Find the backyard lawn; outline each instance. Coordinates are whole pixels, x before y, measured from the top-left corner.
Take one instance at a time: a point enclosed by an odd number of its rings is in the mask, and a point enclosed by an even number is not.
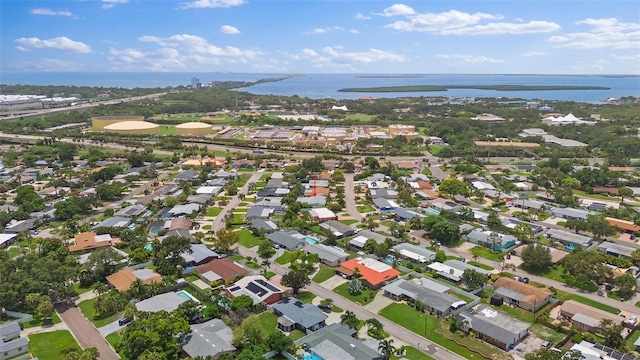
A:
[[[68,330],[59,330],[57,331],[34,334],[28,336],[29,342],[29,349],[32,355],[41,359],[54,360],[63,360],[65,356],[60,353],[63,349],[74,348],[81,349],[71,334]]]
[[[327,280],[335,275],[335,270],[332,268],[324,264],[321,264],[320,267],[319,271],[318,271],[311,280],[317,283],[322,283],[322,282]]]
[[[363,305],[367,304],[372,301],[376,293],[380,290],[371,290],[365,287],[363,291],[360,295],[351,295],[348,290],[349,283],[347,282],[335,288],[334,291],[335,292],[352,301]]]
[[[24,305],[20,307],[12,310],[18,312],[31,314],[35,317],[32,321],[23,323],[23,328],[28,328],[46,325],[50,325],[59,323],[62,321],[57,314],[58,313],[52,312],[49,318],[43,318],[37,314],[37,311],[29,308]]]
[[[302,331],[298,330],[292,330],[294,331],[290,332],[289,337],[292,341],[295,341],[305,336],[305,335]]]
[[[86,300],[79,303],[78,306],[87,319],[93,323],[97,328],[104,326],[118,319],[121,315],[119,312],[109,317],[102,319],[96,319],[95,316],[95,308],[94,308],[97,298],[92,299]]]
[[[289,263],[291,260],[291,253],[287,251],[285,251],[282,255],[275,260],[277,264],[283,265]]]
[[[500,261],[504,255],[504,253],[500,252],[494,252],[487,248],[480,246],[474,246],[470,251],[472,254],[477,256],[483,258],[494,261]]]
[[[240,230],[235,232],[239,235],[239,238],[238,243],[243,246],[247,248],[252,248],[259,245],[262,241],[266,241],[258,236],[253,235],[252,231],[246,230]]]
[[[258,316],[261,324],[264,331],[265,338],[269,336],[269,334],[274,333],[279,331],[277,328],[277,319],[278,317],[274,314],[270,312],[264,312]]]

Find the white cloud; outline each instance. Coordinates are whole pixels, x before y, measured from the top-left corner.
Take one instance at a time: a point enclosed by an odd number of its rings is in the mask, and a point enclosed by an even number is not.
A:
[[[73,18],[77,18],[77,16],[67,10],[57,11],[45,8],[33,8],[35,9],[31,9],[29,13],[33,15],[55,16],[60,16]]]
[[[85,44],[81,42],[74,41],[66,37],[58,37],[46,40],[42,40],[36,37],[30,38],[20,38],[15,41],[20,45],[19,47],[23,49],[36,48],[48,48],[74,52],[79,53],[90,53],[92,50],[90,46]]]
[[[102,0],[103,5],[100,7],[105,10],[113,8],[116,5],[120,4],[124,4],[128,3],[128,0]]]
[[[7,66],[7,70],[20,71],[77,71],[86,69],[86,64],[82,63],[76,63],[62,60],[58,59],[47,58],[43,58],[36,61],[24,61],[14,64],[10,64]]]
[[[370,16],[366,16],[361,13],[357,13],[354,17],[355,20],[368,20],[372,18]]]
[[[407,21],[401,20],[385,26],[397,30],[412,32],[412,31],[421,32],[433,32],[438,33],[446,30],[450,30],[462,28],[476,24],[483,20],[501,19],[501,16],[484,13],[476,13],[472,14],[455,10],[451,10],[443,13],[430,13],[418,14],[409,16]]]
[[[27,48],[20,46],[16,46],[15,48],[20,51],[26,52],[30,52],[31,50]]]
[[[640,48],[640,23],[623,23],[614,18],[598,19],[589,18],[575,23],[578,25],[587,25],[591,27],[590,31],[584,32],[569,33],[563,35],[553,36],[548,39],[551,43],[556,43],[555,48],[595,49],[603,48],[622,49],[633,49]]]
[[[154,51],[146,52],[142,52],[138,50],[130,48],[119,50],[113,48],[110,49],[108,58],[119,70],[136,69],[140,69],[150,71],[169,71],[184,68],[187,66],[177,50],[169,48],[161,48]]]
[[[332,27],[320,28],[316,28],[309,31],[305,32],[305,34],[312,35],[323,34],[328,33],[333,31],[337,31],[344,30],[342,27],[338,26],[334,26]]]
[[[195,54],[230,57],[240,57],[253,58],[261,54],[260,52],[252,50],[241,50],[235,47],[229,46],[222,48],[209,43],[206,39],[195,35],[185,34],[180,34],[165,38],[161,38],[153,36],[141,36],[138,41],[156,43],[165,47],[180,48],[184,50],[189,54]]]
[[[525,57],[536,57],[550,55],[546,52],[538,51],[530,51],[532,52],[527,52],[522,55]]]
[[[484,25],[478,25],[442,31],[441,34],[446,35],[484,35],[507,34],[520,34],[543,33],[556,31],[560,29],[559,25],[553,22],[543,21],[531,21],[527,23],[509,23],[501,22],[491,23]]]
[[[221,25],[220,31],[224,34],[240,34],[240,32],[236,27],[228,25],[223,25],[222,27]]]
[[[390,7],[384,9],[382,13],[377,14],[377,15],[389,17],[391,16],[406,15],[411,15],[415,14],[415,10],[412,8],[406,5],[402,4],[395,4]]]
[[[204,8],[226,8],[238,6],[248,3],[246,0],[195,0],[197,1],[187,2],[181,3],[179,7],[181,9]]]
[[[359,34],[360,32],[356,29],[350,29],[349,32],[353,34]]]
[[[618,60],[625,61],[637,62],[637,64],[640,64],[640,54],[628,55],[610,54],[608,55]]]
[[[502,59],[491,58],[484,56],[479,56],[456,54],[439,54],[435,56],[442,59],[455,60],[454,64],[462,65],[473,64],[498,63],[502,63],[505,61]]]
[[[294,54],[285,54],[293,60],[307,60],[314,64],[324,67],[339,65],[340,68],[347,64],[350,67],[355,64],[367,64],[379,62],[402,62],[406,59],[401,55],[378,49],[372,48],[367,51],[361,52],[352,52],[342,51],[344,47],[338,46],[325,47],[318,51],[308,48],[302,49],[300,53]]]

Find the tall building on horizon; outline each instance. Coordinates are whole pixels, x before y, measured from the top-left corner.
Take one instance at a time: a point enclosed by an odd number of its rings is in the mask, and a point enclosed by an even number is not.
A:
[[[199,79],[200,78],[194,77],[191,80],[191,85],[192,89],[197,89],[201,88],[202,85]]]

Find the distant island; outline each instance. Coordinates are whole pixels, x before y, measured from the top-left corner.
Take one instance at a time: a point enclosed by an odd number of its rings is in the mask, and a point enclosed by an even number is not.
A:
[[[540,91],[563,90],[610,90],[610,87],[594,86],[561,86],[539,85],[418,85],[416,86],[393,86],[379,87],[357,88],[345,88],[337,90],[339,92],[413,92],[440,91],[446,91],[450,89],[470,89],[483,90],[506,91]]]
[[[385,79],[389,79],[408,78],[420,78],[424,76],[422,75],[356,75],[355,78],[364,78]]]

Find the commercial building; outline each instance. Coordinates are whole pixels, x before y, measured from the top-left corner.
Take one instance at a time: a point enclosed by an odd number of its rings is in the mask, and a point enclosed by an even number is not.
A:
[[[144,122],[144,116],[127,115],[125,116],[97,116],[91,118],[92,125],[92,129],[96,131],[101,131],[105,129],[105,127],[111,125],[122,122]]]
[[[200,122],[186,122],[188,123],[183,123],[175,126],[175,131],[176,135],[189,135],[202,136],[211,134],[213,126],[209,124]]]
[[[127,135],[159,135],[159,125],[153,123],[141,121],[124,121],[122,122],[117,122],[117,123],[104,126],[104,131],[107,133],[111,133]]]

